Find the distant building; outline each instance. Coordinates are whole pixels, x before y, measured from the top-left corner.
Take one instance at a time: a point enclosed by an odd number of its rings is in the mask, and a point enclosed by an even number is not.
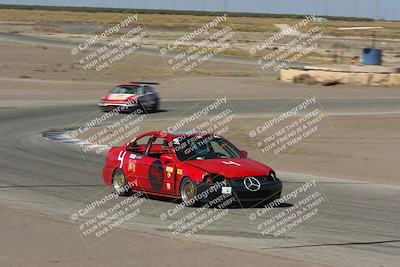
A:
[[[314,21],[317,22],[325,22],[329,20],[323,17],[315,17]]]

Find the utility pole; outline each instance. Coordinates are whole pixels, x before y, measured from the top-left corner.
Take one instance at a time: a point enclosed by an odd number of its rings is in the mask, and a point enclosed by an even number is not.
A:
[[[318,13],[318,0],[315,0],[314,5],[314,14],[317,15]]]
[[[357,16],[358,18],[358,0],[354,0],[354,10],[355,14],[354,12],[356,18]]]
[[[175,10],[175,0],[171,0],[171,10]]]
[[[380,18],[380,12],[381,14],[380,9],[381,5],[380,0],[376,0],[376,12],[377,10],[376,20],[379,20]]]
[[[398,13],[399,9],[393,9],[393,20],[396,21],[398,20]]]

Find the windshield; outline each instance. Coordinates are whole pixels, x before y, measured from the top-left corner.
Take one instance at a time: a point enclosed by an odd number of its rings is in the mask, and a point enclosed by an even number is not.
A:
[[[241,156],[240,151],[235,146],[225,139],[219,136],[207,135],[196,135],[198,136],[182,137],[178,137],[173,139],[173,143],[175,151],[177,156],[181,161],[194,160],[219,159],[238,158],[242,157]]]
[[[141,94],[141,87],[133,86],[119,86],[115,88],[111,91],[111,94]]]

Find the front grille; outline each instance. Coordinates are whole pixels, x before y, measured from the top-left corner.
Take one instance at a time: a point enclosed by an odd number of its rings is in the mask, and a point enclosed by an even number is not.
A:
[[[262,184],[260,185],[265,184],[271,182],[275,180],[273,177],[269,176],[257,176],[253,178],[255,178]],[[244,181],[247,177],[244,178],[234,179],[228,181],[232,184],[230,185],[238,186],[242,186],[244,185]]]

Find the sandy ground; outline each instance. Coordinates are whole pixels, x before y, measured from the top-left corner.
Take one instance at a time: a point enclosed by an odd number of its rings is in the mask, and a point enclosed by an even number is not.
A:
[[[223,62],[207,62],[190,74],[180,75],[173,72],[162,57],[137,54],[132,55],[120,66],[115,65],[108,73],[97,73],[82,71],[70,54],[69,50],[65,48],[36,46],[6,42],[0,42],[0,88],[1,100],[96,100],[101,96],[105,94],[117,84],[135,80],[140,80],[160,82],[159,90],[163,99],[203,99],[220,91],[226,92],[231,99],[255,99],[286,98],[291,99],[312,89],[319,98],[396,97],[400,97],[400,88],[392,87],[343,86],[330,87],[299,85],[288,85],[277,80],[277,73],[261,71],[256,64],[247,64],[241,63],[235,64]]]
[[[53,47],[45,49],[30,45],[1,42],[0,59],[0,101],[6,106],[13,106],[17,102],[28,103],[51,100],[58,101],[95,101],[116,84],[131,80],[148,80],[160,82],[159,90],[163,99],[204,99],[217,93],[225,94],[231,99],[291,99],[313,90],[318,99],[333,98],[362,98],[400,97],[400,88],[386,87],[339,86],[335,87],[288,85],[277,81],[273,72],[261,73],[254,65],[244,64],[230,64],[222,62],[211,62],[202,68],[203,74],[195,73],[189,76],[172,76],[160,57],[138,54],[122,68],[118,68],[109,75],[104,75],[93,81],[79,80],[80,71],[71,67],[73,60],[66,49]],[[342,116],[338,117],[330,116],[333,128],[321,137],[312,139],[310,143],[282,157],[274,163],[274,168],[289,171],[375,182],[398,183],[398,166],[396,157],[400,147],[399,116]],[[252,151],[251,143],[244,134],[229,137],[239,146]],[[245,120],[232,126],[234,130],[239,129]],[[237,75],[243,71],[251,73],[252,77]],[[203,75],[220,71],[224,76]],[[130,72],[131,67],[141,70],[140,74],[136,72]],[[250,152],[250,156],[264,160],[255,153]],[[191,90],[193,86],[202,90]],[[31,78],[18,78],[22,76],[28,76]]]
[[[291,99],[313,89],[318,98],[400,98],[400,88],[342,86],[332,87],[289,85],[278,82],[275,73],[260,72],[255,65],[213,62],[188,76],[173,75],[160,57],[141,55],[132,56],[124,66],[116,67],[107,74],[100,76],[95,73],[82,74],[67,49],[0,42],[0,107],[12,107],[20,103],[38,103],[51,100],[55,103],[67,100],[74,102],[85,101],[95,103],[100,96],[104,94],[116,84],[133,80],[148,80],[161,82],[159,89],[163,99],[183,100],[188,99],[203,99],[221,89],[232,99]],[[1,265],[8,266],[107,266],[115,263],[129,265],[155,266],[162,259],[165,266],[185,265],[190,266],[263,266],[267,263],[276,266],[320,266],[293,260],[192,242],[180,252],[171,246],[170,240],[157,236],[129,231],[90,250],[86,249],[78,234],[71,235],[75,230],[70,222],[55,219],[49,216],[12,210],[0,205],[0,223],[2,240],[7,240],[7,244],[2,246],[0,257]],[[381,116],[330,116],[334,128],[321,137],[312,139],[309,143],[277,160],[273,167],[278,170],[328,176],[362,181],[395,184],[399,183],[398,174],[400,170],[398,156],[400,145],[400,116],[391,115]],[[248,138],[242,133],[233,137],[232,141],[245,149],[251,149]],[[252,151],[249,156],[262,160]],[[130,243],[129,248],[124,245]]]
[[[2,266],[76,266],[113,266],[117,261],[119,265],[138,266],[222,266],[264,266],[266,261],[271,265],[279,267],[296,265],[300,267],[307,266],[311,267],[328,266],[309,263],[272,256],[268,256],[258,253],[225,248],[220,246],[191,242],[187,243],[184,247],[177,248],[172,245],[170,238],[155,236],[134,231],[125,231],[116,238],[111,237],[93,248],[89,249],[84,245],[78,232],[70,222],[52,218],[50,216],[23,211],[12,210],[1,206],[0,211],[1,220],[0,224],[1,230],[0,235],[3,240],[8,240],[7,245],[3,245],[0,257]],[[128,248],[123,244],[129,244]]]
[[[372,36],[375,36],[377,45],[384,50],[383,59],[385,64],[398,65],[400,61],[399,52],[399,23],[379,21],[371,22],[327,21],[323,23],[311,23],[299,29],[300,32],[306,32],[317,25],[325,36],[318,41],[318,48],[309,55],[304,57],[304,61],[319,63],[330,63],[333,59],[333,55],[339,55],[338,61],[348,63],[353,56],[360,56],[367,43],[372,46]],[[78,41],[82,42],[89,38],[89,34],[98,33],[111,26],[118,23],[123,19],[124,15],[112,13],[58,12],[51,11],[5,10],[0,10],[3,19],[0,23],[0,32],[17,33],[40,36],[48,38],[65,38],[72,42]],[[280,31],[283,25],[294,25],[299,22],[298,18],[291,19],[287,18],[264,18],[232,17],[228,16],[226,22],[217,27],[221,28],[225,25],[229,25],[236,34],[232,39],[230,48],[223,53],[233,55],[249,56],[248,50],[269,36]],[[149,14],[138,14],[139,24],[144,24],[148,35],[143,40],[146,45],[156,47],[166,45],[169,41],[174,40],[186,33],[202,26],[214,18],[210,16],[200,16]],[[360,26],[381,26],[385,29],[377,31],[338,30],[339,27],[349,27]],[[276,48],[292,40],[293,36],[287,36],[271,45]]]

